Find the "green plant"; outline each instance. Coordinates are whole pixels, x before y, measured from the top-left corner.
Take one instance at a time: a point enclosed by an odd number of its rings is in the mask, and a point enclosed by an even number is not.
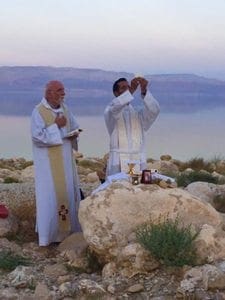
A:
[[[213,156],[210,160],[210,162],[216,164],[223,160],[225,160],[224,156],[220,155],[217,155]]]
[[[156,161],[152,158],[147,158],[147,163],[154,163]]]
[[[180,167],[180,171],[182,171],[188,168],[190,168],[196,171],[205,170],[209,172],[212,172],[213,170],[211,162],[206,161],[202,158],[196,157],[191,159],[186,162],[182,163],[182,165]]]
[[[11,177],[7,177],[4,179],[4,183],[8,184],[11,183],[19,183],[19,180],[17,178]]]
[[[173,266],[194,265],[196,260],[196,251],[194,245],[194,241],[199,233],[194,233],[190,225],[186,227],[180,225],[179,219],[171,220],[167,218],[163,221],[159,220],[159,223],[155,224],[152,222],[143,224],[137,228],[136,232],[136,236],[139,243],[146,249],[157,259],[162,261],[165,265],[169,266]]]
[[[35,291],[36,287],[36,284],[34,279],[32,278],[28,284],[28,289],[32,290],[30,291]]]
[[[81,273],[86,273],[86,269],[85,268],[75,267],[77,266],[72,266],[68,264],[65,265],[67,271],[72,273],[83,274]]]
[[[199,181],[204,182],[214,183],[217,184],[218,182],[218,178],[217,178],[212,175],[208,173],[196,171],[193,171],[189,173],[183,173],[177,176],[176,181],[177,181],[177,185],[180,186],[186,187],[188,185],[193,182]]]
[[[31,264],[30,260],[27,258],[20,255],[14,254],[10,251],[9,250],[7,251],[4,250],[0,252],[0,269],[7,270],[5,271],[10,271],[14,270],[17,266],[21,265],[26,266]]]
[[[88,263],[88,267],[91,271],[92,272],[96,272],[101,271],[103,266],[102,265],[99,261],[98,257],[97,256],[94,251],[93,251],[88,247],[86,250],[86,254]]]

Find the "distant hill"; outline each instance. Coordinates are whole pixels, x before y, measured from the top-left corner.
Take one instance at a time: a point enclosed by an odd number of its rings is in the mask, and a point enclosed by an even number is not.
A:
[[[131,73],[107,71],[96,69],[63,68],[49,67],[39,67],[35,66],[31,67],[18,67],[0,67],[0,114],[11,115],[30,115],[34,105],[38,103],[43,95],[44,87],[47,81],[56,79],[64,83],[66,90],[66,100],[73,110],[78,115],[102,115],[106,104],[112,99],[112,85],[114,81],[120,77],[125,77],[130,80],[133,76]],[[214,107],[225,106],[225,81],[210,79],[190,74],[163,75],[146,75],[145,77],[149,80],[151,92],[160,103],[162,112],[182,112],[184,113],[197,111],[205,109],[210,109]]]

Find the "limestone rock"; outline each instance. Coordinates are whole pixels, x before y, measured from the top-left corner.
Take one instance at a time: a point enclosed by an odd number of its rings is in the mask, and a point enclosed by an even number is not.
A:
[[[203,285],[205,289],[205,290],[214,289],[223,289],[225,286],[225,273],[223,272],[215,266],[210,265],[206,265],[203,269]]]
[[[140,292],[144,290],[144,288],[142,284],[138,283],[136,284],[135,284],[131,286],[127,289],[127,292],[134,293]]]
[[[33,165],[26,168],[21,171],[21,178],[20,178],[22,182],[27,182],[34,181],[34,166]]]
[[[185,187],[188,192],[204,201],[208,202],[209,203],[217,210],[224,213],[225,211],[225,204],[223,199],[225,199],[225,184],[223,185],[217,185],[212,183],[202,182],[194,182]]]
[[[159,160],[161,161],[149,162],[147,165],[147,169],[156,169],[162,174],[173,174],[175,175],[179,173],[179,169],[178,166],[171,161],[163,160]]]
[[[16,233],[18,229],[18,221],[14,216],[10,214],[7,218],[2,219],[1,217],[0,220],[0,237],[3,237],[8,235],[12,235]]]
[[[32,269],[32,267],[18,266],[15,270],[10,273],[8,277],[12,285],[13,286],[17,288],[24,288],[34,283],[34,277]]]
[[[12,214],[17,217],[21,220],[29,220],[34,219],[35,213],[35,192],[34,183],[32,182],[25,182],[27,183],[22,183],[0,184],[0,203],[5,204],[9,209]]]
[[[117,274],[117,267],[115,262],[111,262],[106,264],[105,265],[102,271],[102,277],[105,279],[112,278],[116,276]]]
[[[58,250],[59,251],[60,251],[62,256],[66,257],[68,260],[68,264],[71,266],[81,269],[87,269],[88,267],[88,262],[86,252],[88,245],[84,238],[82,233],[78,232],[80,233],[74,233],[68,237],[59,245]]]
[[[61,252],[71,250],[73,250],[79,254],[83,253],[86,249],[88,245],[81,232],[77,232],[72,234],[62,241],[58,247],[58,249],[57,250]]]
[[[36,300],[49,300],[54,299],[51,296],[50,291],[46,285],[42,283],[38,283],[35,289],[35,291],[34,296]]]
[[[217,260],[225,258],[225,238],[224,231],[220,230],[218,230],[212,226],[207,224],[204,224],[199,234],[196,239],[195,243],[196,243],[197,254],[199,259],[199,263],[211,263]]]
[[[172,156],[167,154],[166,155],[162,155],[160,156],[160,160],[166,161],[170,161],[172,158]]]
[[[48,276],[55,277],[56,277],[56,278],[60,276],[67,275],[68,271],[67,271],[65,266],[63,264],[59,263],[59,264],[50,265],[46,266],[43,273]]]
[[[119,258],[124,249],[129,244],[136,242],[135,231],[138,226],[151,220],[158,223],[159,217],[175,219],[178,215],[182,221],[184,226],[191,224],[196,228],[201,229],[204,224],[208,224],[216,228],[222,226],[222,219],[219,213],[210,205],[201,201],[186,191],[178,188],[172,189],[162,189],[156,185],[142,185],[134,186],[128,182],[124,181],[112,183],[107,189],[87,198],[81,202],[79,212],[79,218],[85,239],[90,246],[102,259],[106,263]]]
[[[106,292],[102,285],[101,285],[94,281],[93,280],[83,279],[84,280],[80,280],[78,286],[79,290],[87,293],[91,295],[95,295],[95,294],[99,295],[100,294],[104,294]]]
[[[89,173],[86,178],[86,181],[89,182],[93,183],[94,182],[98,182],[96,183],[100,184],[99,179],[99,178],[96,172],[91,172],[93,173]]]

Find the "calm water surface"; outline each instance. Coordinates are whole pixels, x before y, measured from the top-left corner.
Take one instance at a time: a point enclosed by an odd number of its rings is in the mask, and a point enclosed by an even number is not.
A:
[[[163,154],[169,154],[178,159],[185,160],[196,156],[210,159],[216,156],[225,157],[225,109],[214,109],[216,110],[190,114],[165,114],[161,113],[156,121],[150,129],[147,136],[147,152],[148,156],[157,159]],[[32,159],[32,150],[30,136],[30,117],[0,116],[0,157],[6,158],[17,157],[24,157],[27,159]],[[103,116],[77,116],[77,120],[83,130],[80,136],[79,149],[85,156],[96,157],[102,157],[108,150],[109,137],[105,127]]]

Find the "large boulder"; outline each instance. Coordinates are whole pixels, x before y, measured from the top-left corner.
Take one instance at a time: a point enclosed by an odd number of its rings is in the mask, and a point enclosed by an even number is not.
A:
[[[171,161],[169,160],[162,160],[158,161],[150,162],[147,164],[147,168],[150,169],[156,169],[162,174],[166,174],[174,176],[179,174],[179,170],[178,166]]]
[[[174,219],[178,216],[182,221],[185,226],[191,224],[198,230],[202,229],[204,224],[207,224],[217,231],[222,228],[222,219],[219,213],[209,204],[203,202],[186,191],[178,188],[170,189],[163,189],[156,185],[141,185],[135,186],[126,181],[113,182],[108,188],[92,196],[88,197],[80,203],[79,218],[85,239],[90,246],[106,264],[111,261],[115,262],[119,260],[121,265],[121,253],[126,252],[127,246],[136,243],[136,238],[135,231],[138,226],[148,221],[159,222],[159,218],[169,218]],[[215,254],[214,259],[218,259]],[[225,257],[225,250],[223,256]]]
[[[8,208],[10,213],[11,213],[15,216],[21,221],[28,220],[28,221],[34,218],[35,214],[35,191],[34,182],[27,182],[25,183],[18,183],[4,184],[0,184],[0,204],[5,204]]]
[[[0,220],[0,238],[4,237],[8,235],[11,235],[16,234],[16,233],[18,229],[18,220],[12,215],[7,216],[9,217],[2,219],[1,217]]]
[[[198,197],[202,200],[207,202],[211,204],[216,210],[220,212],[225,213],[225,184],[223,185],[219,185],[211,183],[203,182],[193,182],[186,187],[186,190],[193,195]]]
[[[35,238],[35,218],[36,214],[35,197],[35,192],[34,181],[29,181],[31,182],[22,183],[0,184],[0,204],[6,205],[9,211],[10,218],[15,218],[18,222],[18,226],[13,226],[14,232],[18,229],[22,236],[24,240],[29,240]],[[12,233],[12,229],[8,231]]]

